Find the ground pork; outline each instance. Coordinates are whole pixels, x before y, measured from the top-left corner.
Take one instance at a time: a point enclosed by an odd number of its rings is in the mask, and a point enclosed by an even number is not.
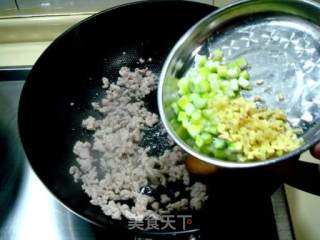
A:
[[[115,219],[120,219],[124,217],[128,219],[141,220],[148,217],[158,218],[160,213],[167,213],[174,210],[184,210],[188,208],[200,209],[206,199],[206,186],[199,182],[191,185],[190,178],[183,162],[185,154],[177,145],[166,151],[160,156],[152,156],[148,155],[149,148],[140,146],[145,127],[152,127],[159,122],[159,117],[145,108],[143,98],[156,88],[157,82],[156,76],[147,69],[137,69],[133,71],[126,67],[122,67],[119,72],[120,76],[115,83],[110,82],[107,78],[103,78],[102,83],[106,93],[101,101],[92,103],[92,107],[104,116],[100,119],[89,116],[83,120],[82,125],[85,129],[92,131],[93,137],[92,141],[76,141],[73,151],[76,156],[77,163],[69,169],[74,178],[75,182],[81,182],[82,188],[91,199],[91,203],[100,207],[105,214]],[[166,195],[161,195],[161,199],[157,200],[151,196],[145,194],[142,190],[148,186],[166,186],[177,181],[181,181],[189,195],[189,199],[176,194],[172,199]]]

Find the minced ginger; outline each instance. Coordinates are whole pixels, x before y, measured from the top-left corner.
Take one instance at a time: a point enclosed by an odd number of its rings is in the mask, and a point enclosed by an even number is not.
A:
[[[294,150],[300,146],[303,142],[296,134],[296,129],[291,128],[287,122],[285,113],[281,110],[270,110],[266,108],[258,108],[254,102],[251,102],[242,98],[229,99],[225,97],[221,97],[216,99],[210,103],[210,107],[215,110],[217,116],[219,137],[231,141],[240,143],[242,148],[242,153],[239,157],[239,161],[263,160],[268,159],[273,157],[277,157]]]

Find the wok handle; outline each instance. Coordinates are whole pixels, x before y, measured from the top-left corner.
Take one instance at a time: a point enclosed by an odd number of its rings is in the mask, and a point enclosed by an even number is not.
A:
[[[291,159],[293,160],[288,160],[274,166],[270,166],[270,170],[275,174],[285,183],[301,190],[320,196],[320,165],[299,160],[295,159]]]

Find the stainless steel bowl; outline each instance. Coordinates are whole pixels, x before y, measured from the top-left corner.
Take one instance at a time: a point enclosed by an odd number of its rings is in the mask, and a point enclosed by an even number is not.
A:
[[[233,4],[214,12],[201,20],[186,33],[177,43],[169,55],[162,70],[158,91],[158,104],[162,121],[167,130],[176,143],[189,153],[206,162],[224,167],[235,168],[241,168],[254,167],[272,164],[288,159],[298,157],[301,153],[320,141],[320,28],[320,3],[309,0],[254,0],[250,1],[243,1]],[[278,107],[285,111],[291,125],[300,127],[304,129],[303,137],[305,144],[294,151],[280,157],[261,161],[240,163],[220,160],[207,156],[196,151],[177,135],[175,129],[169,122],[176,116],[171,108],[171,104],[178,99],[177,79],[183,76],[193,65],[196,54],[208,54],[211,50],[218,48],[223,49],[227,61],[242,56],[246,58],[250,66],[250,73],[253,81],[264,78],[266,85],[262,87],[254,86],[254,90],[242,93],[244,97],[249,99],[257,95],[262,96],[265,105],[271,108]],[[283,95],[285,100],[280,102],[276,98],[277,93]]]

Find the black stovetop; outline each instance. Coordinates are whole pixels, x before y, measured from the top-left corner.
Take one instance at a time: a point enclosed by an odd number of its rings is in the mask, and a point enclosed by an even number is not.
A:
[[[110,229],[102,229],[94,226],[75,215],[61,205],[48,191],[31,169],[24,154],[18,135],[17,124],[17,113],[19,98],[24,82],[30,70],[29,66],[24,68],[7,68],[0,69],[0,207],[0,239],[13,240],[66,240],[117,239],[145,239],[123,231]],[[204,233],[209,235],[200,239],[294,239],[284,192],[282,187],[270,197],[254,199],[246,204],[236,205],[237,199],[227,201],[217,198],[209,229]],[[179,239],[193,239],[189,235]],[[239,195],[239,199],[244,197]]]

